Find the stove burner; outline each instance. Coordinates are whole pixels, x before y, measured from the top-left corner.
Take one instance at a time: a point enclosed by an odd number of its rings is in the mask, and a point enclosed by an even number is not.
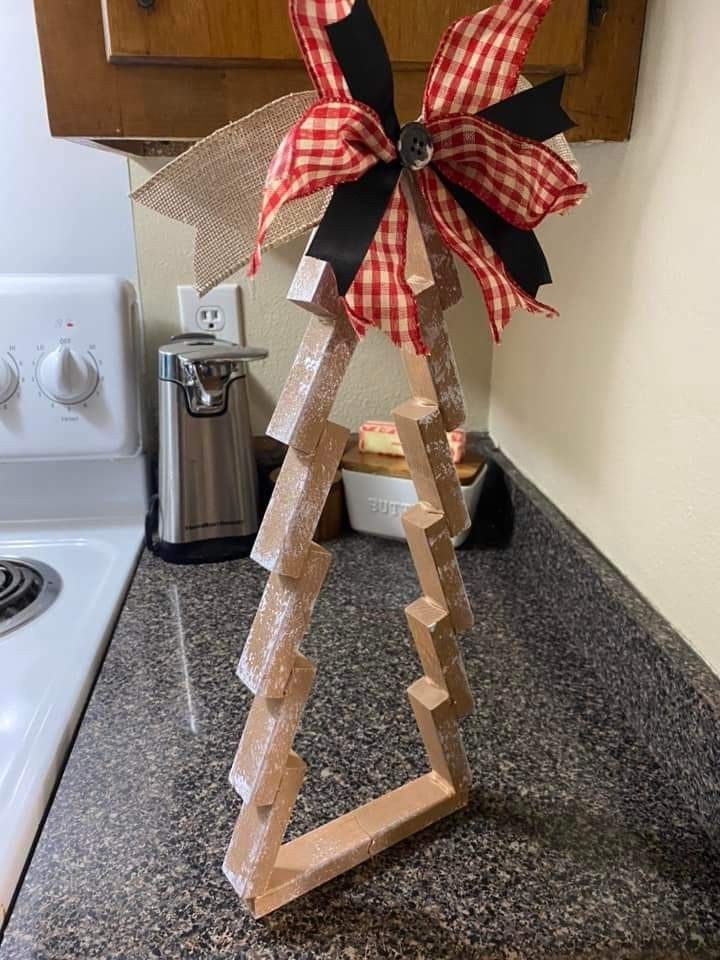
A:
[[[54,602],[61,588],[61,579],[58,573],[46,564],[21,560],[0,559],[0,639],[21,625],[27,623],[42,613]]]

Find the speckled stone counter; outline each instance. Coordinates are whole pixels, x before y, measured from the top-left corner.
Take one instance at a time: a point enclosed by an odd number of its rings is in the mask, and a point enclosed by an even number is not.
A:
[[[606,572],[564,539],[568,534],[538,502],[515,486],[516,532],[509,550],[466,550],[459,554],[477,624],[462,642],[478,711],[463,727],[476,782],[468,808],[259,922],[249,918],[219,869],[240,804],[226,778],[250,700],[233,671],[263,586],[265,574],[250,561],[178,569],[144,556],[2,943],[0,960],[58,960],[68,958],[411,958],[419,960],[677,960],[684,957],[720,958],[720,862],[693,790],[713,789],[686,770],[674,771],[638,727],[648,691],[636,693],[640,708],[627,703],[635,694],[620,654],[608,665],[593,635],[604,614],[588,582],[609,590]],[[295,746],[310,767],[290,833],[296,835],[424,771],[423,750],[403,691],[420,673],[401,609],[419,594],[407,551],[399,544],[353,536],[330,545],[335,558],[303,651],[318,664],[317,680]],[[607,654],[641,642],[623,622],[606,618]],[[708,715],[711,723],[717,690],[705,675]]]

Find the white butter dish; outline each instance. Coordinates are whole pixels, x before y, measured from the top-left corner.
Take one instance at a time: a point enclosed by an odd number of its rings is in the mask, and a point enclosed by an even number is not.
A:
[[[356,450],[351,450],[342,460],[342,476],[350,526],[358,532],[401,540],[405,539],[401,518],[402,514],[418,501],[413,483],[409,476],[404,459],[373,454],[362,454]],[[485,463],[458,464],[463,494],[471,520],[475,513],[486,471]],[[469,529],[453,539],[454,546],[459,546],[467,539]]]

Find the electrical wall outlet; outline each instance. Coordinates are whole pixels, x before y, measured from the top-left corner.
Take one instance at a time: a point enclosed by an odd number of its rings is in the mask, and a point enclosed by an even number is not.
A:
[[[183,332],[202,332],[214,334],[220,338],[242,345],[246,344],[243,318],[240,286],[236,284],[221,284],[201,298],[191,285],[181,285],[177,287],[181,328]]]

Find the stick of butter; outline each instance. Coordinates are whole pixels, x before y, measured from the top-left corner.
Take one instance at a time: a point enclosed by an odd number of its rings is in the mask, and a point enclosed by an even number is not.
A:
[[[400,457],[404,455],[397,431],[394,423],[385,421],[367,421],[359,427],[359,451]],[[453,462],[458,463],[463,460],[466,448],[466,432],[461,429],[457,429],[447,434]]]

